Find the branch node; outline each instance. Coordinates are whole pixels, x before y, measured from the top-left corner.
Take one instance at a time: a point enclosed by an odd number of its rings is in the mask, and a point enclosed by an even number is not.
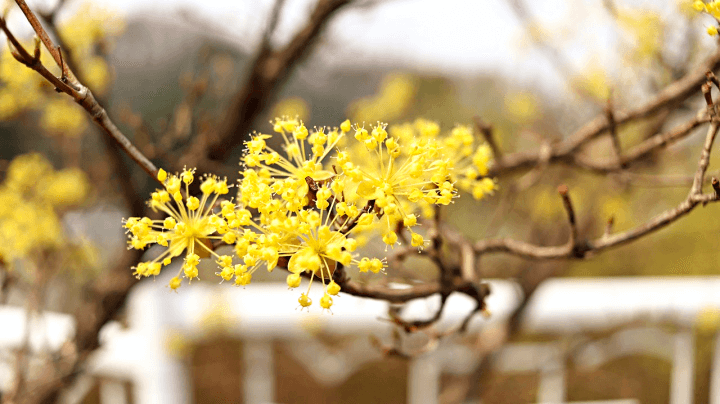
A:
[[[34,53],[32,63],[38,63],[40,62],[41,48],[40,49],[41,42],[40,38],[36,35],[35,37],[34,35]]]
[[[26,66],[27,66],[27,61],[24,59],[22,57],[15,46],[13,45],[9,39],[8,39],[7,43],[11,54],[16,60]]]
[[[490,147],[496,160],[496,164],[501,165],[502,154],[494,138],[493,125],[484,122],[478,115],[473,117],[477,129],[482,135]]]
[[[614,224],[614,216],[610,216],[607,221],[603,237],[607,237],[611,235],[612,233],[613,228]]]
[[[713,102],[711,92],[711,85],[707,82],[702,84],[701,89],[702,92],[704,96],[707,106],[708,116],[712,118],[715,114],[714,113]]]
[[[68,78],[67,71],[68,73],[68,68],[65,63],[61,49],[62,48],[58,45],[56,48],[59,55],[60,60],[61,76],[61,80],[66,83],[68,82]]]
[[[605,109],[606,117],[608,124],[608,128],[609,132],[612,142],[612,146],[614,154],[618,168],[624,168],[627,166],[623,160],[622,154],[621,147],[617,130],[617,125],[614,114],[612,100],[613,99],[609,98]]]
[[[716,76],[712,71],[707,71],[706,73],[706,77],[708,81],[712,83],[719,89],[720,89],[720,82]]]
[[[569,194],[569,189],[567,185],[563,184],[558,187],[558,191],[563,200],[563,204],[568,216],[568,221],[570,228],[570,238],[568,242],[568,246],[575,256],[582,257],[577,255],[581,253],[584,256],[585,251],[578,251],[578,232],[575,213]]]

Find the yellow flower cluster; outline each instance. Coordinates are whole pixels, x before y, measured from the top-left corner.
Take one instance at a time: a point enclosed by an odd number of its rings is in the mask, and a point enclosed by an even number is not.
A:
[[[186,253],[185,262],[181,270],[189,280],[199,277],[197,267],[201,257],[215,256],[220,262],[228,263],[213,251],[212,240],[222,240],[228,243],[234,242],[234,230],[240,226],[235,222],[228,223],[222,216],[214,213],[213,208],[219,197],[228,193],[229,188],[225,180],[219,180],[214,177],[207,177],[200,186],[202,194],[201,199],[189,194],[189,185],[195,181],[194,170],[185,170],[179,175],[168,175],[164,170],[160,170],[157,177],[164,185],[164,189],[154,192],[149,203],[152,209],[164,212],[168,217],[163,220],[153,220],[147,217],[127,219],[124,224],[130,236],[129,246],[136,249],[142,249],[153,243],[167,248],[161,255],[149,262],[141,262],[134,269],[137,277],[159,275],[162,265],[169,265],[173,257]],[[181,284],[180,273],[170,283],[171,288],[176,289]]]
[[[59,216],[63,210],[81,203],[86,197],[89,190],[88,182],[84,173],[77,169],[67,169],[56,171],[44,157],[38,154],[27,154],[16,157],[9,165],[5,180],[0,186],[0,259],[9,265],[18,259],[27,258],[43,249],[61,246],[63,242],[63,232]]]
[[[706,3],[701,0],[695,0],[692,6],[696,11],[700,12],[704,12],[712,16],[716,19],[720,19],[720,1],[717,0]],[[710,36],[714,36],[718,34],[718,25],[712,25],[707,27],[707,32]]]
[[[58,135],[72,137],[78,136],[84,132],[87,126],[86,114],[84,110],[72,101],[66,98],[61,98],[57,97],[45,102],[45,107],[40,122],[45,134],[52,135]]]
[[[439,127],[430,121],[417,121],[410,132],[401,128],[393,136],[382,122],[366,128],[346,120],[339,127],[308,129],[300,120],[283,117],[271,122],[276,135],[254,134],[248,142],[241,163],[243,168],[236,198],[228,198],[229,188],[226,181],[210,176],[201,181],[199,198],[190,194],[190,186],[195,179],[194,170],[185,170],[177,175],[168,175],[163,169],[157,174],[165,189],[153,192],[150,206],[165,213],[166,219],[130,218],[125,221],[131,248],[142,249],[151,244],[158,244],[167,248],[157,258],[134,267],[136,276],[154,276],[175,257],[185,253],[184,265],[168,286],[175,290],[182,284],[181,275],[190,280],[198,277],[198,265],[201,258],[213,256],[219,266],[218,277],[242,286],[249,284],[255,271],[264,266],[269,272],[279,265],[288,268],[287,284],[291,289],[300,286],[303,273],[310,277],[310,285],[317,276],[323,283],[326,292],[319,300],[321,308],[329,310],[341,287],[331,278],[338,267],[356,267],[361,272],[384,272],[385,259],[356,256],[359,233],[381,230],[383,242],[391,248],[399,243],[398,231],[405,228],[411,235],[410,244],[421,249],[426,242],[416,230],[418,223],[417,214],[434,205],[449,205],[457,195],[453,177],[457,167],[462,178],[457,182],[480,198],[494,189],[494,181],[484,178],[492,157],[486,145],[475,147],[473,134],[468,127],[457,127],[446,139],[438,139]],[[234,246],[234,255],[217,255],[213,243],[222,243]],[[312,305],[309,286],[297,301],[303,308]],[[338,151],[338,145],[345,143],[349,133],[353,134],[354,144]]]
[[[389,127],[390,134],[404,142],[413,144],[407,151],[432,149],[441,151],[445,162],[442,172],[447,176],[457,189],[472,194],[477,201],[488,195],[492,195],[497,187],[495,180],[488,177],[489,169],[493,163],[492,151],[487,143],[479,143],[476,139],[470,126],[458,125],[447,134],[441,137],[439,124],[423,119],[419,119],[414,122]]]
[[[25,109],[29,109],[36,105],[39,105],[39,101],[43,96],[42,88],[45,82],[43,78],[34,71],[26,68],[21,68],[10,52],[9,46],[5,48],[0,55],[0,80],[3,84],[0,88],[0,119],[4,120],[12,117]],[[47,52],[40,57],[45,56]]]

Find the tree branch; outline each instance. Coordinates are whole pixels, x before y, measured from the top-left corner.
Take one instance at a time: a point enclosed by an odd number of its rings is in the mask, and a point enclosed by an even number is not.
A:
[[[618,126],[649,117],[664,109],[678,105],[696,93],[697,89],[706,79],[706,73],[720,68],[720,46],[711,56],[685,76],[669,85],[661,91],[649,102],[642,106],[624,113],[614,112],[615,125]],[[572,161],[572,155],[583,146],[609,129],[608,121],[604,113],[598,115],[571,135],[551,147],[550,158],[551,163]],[[526,170],[538,165],[542,157],[538,151],[528,151],[503,155],[503,166],[495,166],[490,168],[489,176],[498,176],[507,175],[520,170]]]
[[[679,219],[694,209],[698,204],[718,201],[718,197],[715,193],[706,195],[702,193],[701,186],[709,163],[710,151],[720,125],[719,119],[714,117],[708,129],[705,143],[700,158],[692,187],[688,197],[677,206],[656,216],[646,223],[623,232],[604,236],[595,240],[587,241],[581,250],[576,249],[569,249],[565,246],[544,247],[507,238],[479,240],[475,243],[474,248],[476,254],[484,254],[502,252],[528,259],[561,259],[582,258],[588,254],[623,245],[662,228]]]
[[[693,133],[693,130],[701,125],[710,121],[710,120],[703,112],[703,116],[694,118],[688,122],[678,126],[670,131],[665,133],[659,133],[632,147],[625,153],[619,155],[620,167],[619,167],[615,158],[597,162],[590,161],[580,156],[575,156],[572,161],[574,165],[584,169],[600,173],[607,173],[617,171],[621,167],[628,167],[657,150],[673,144],[683,139]]]
[[[310,49],[333,16],[344,7],[351,4],[353,0],[319,0],[311,14],[309,21],[284,48],[276,51],[271,50],[269,40],[271,32],[266,32],[257,56],[252,64],[244,86],[236,95],[216,136],[211,139],[196,138],[183,160],[196,162],[201,166],[203,159],[223,160],[238,146],[244,141],[257,117],[264,111],[289,75],[292,69],[308,56]],[[275,18],[271,18],[270,28],[274,27]]]
[[[63,75],[62,79],[57,78],[42,65],[39,60],[32,57],[15,38],[6,26],[4,19],[0,19],[0,27],[6,34],[20,57],[15,56],[19,61],[40,74],[60,91],[71,96],[77,104],[83,107],[105,134],[112,138],[125,153],[129,156],[149,175],[156,180],[158,170],[130,141],[114,124],[103,107],[98,103],[90,90],[85,86],[78,82],[76,78],[63,59],[58,48],[54,44],[36,17],[23,0],[15,0],[30,22],[38,36],[50,52],[58,66],[62,69]]]

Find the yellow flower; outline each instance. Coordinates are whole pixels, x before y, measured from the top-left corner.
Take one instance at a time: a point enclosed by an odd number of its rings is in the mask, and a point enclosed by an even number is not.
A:
[[[597,67],[597,63],[585,69],[583,73],[572,80],[572,84],[576,88],[600,101],[606,102],[610,96],[610,87],[607,75],[601,68]]]
[[[344,133],[335,130],[317,129],[310,132],[301,121],[285,119],[275,119],[274,130],[282,135],[284,142],[284,153],[279,153],[267,145],[266,141],[271,135],[256,135],[246,144],[247,152],[244,158],[245,165],[250,168],[267,169],[275,179],[287,178],[304,181],[308,176],[317,181],[326,180],[333,175],[332,171],[324,169],[322,162],[333,149]]]
[[[364,128],[356,127],[355,139],[365,147],[365,153],[356,149],[351,153],[338,156],[338,163],[347,177],[357,185],[355,192],[358,197],[368,200],[373,200],[376,207],[382,210],[386,227],[383,240],[387,245],[394,245],[398,239],[394,231],[397,222],[405,223],[405,219],[421,207],[429,205],[449,205],[456,194],[454,186],[448,180],[452,168],[449,159],[442,158],[440,144],[433,140],[422,139],[414,143],[404,151],[398,139],[388,135],[384,124],[379,123],[369,132]],[[435,132],[435,128],[426,126],[429,133]]]
[[[326,291],[317,301],[323,310],[330,310],[341,288],[332,278],[338,268],[356,266],[359,272],[382,273],[386,266],[386,258],[356,258],[355,251],[369,239],[364,233],[378,233],[389,247],[399,242],[398,227],[410,230],[410,244],[420,249],[426,244],[424,237],[413,229],[418,223],[418,214],[427,215],[433,205],[448,205],[457,195],[452,176],[466,174],[470,192],[478,199],[495,191],[495,181],[486,177],[493,156],[486,145],[476,146],[469,127],[456,127],[448,138],[439,139],[440,127],[436,122],[419,119],[411,125],[388,131],[385,124],[380,123],[367,129],[345,120],[336,130],[309,129],[298,119],[278,118],[273,121],[273,130],[282,137],[285,151],[281,154],[270,147],[272,135],[256,134],[248,141],[242,160],[244,167],[236,199],[218,201],[219,196],[228,193],[226,182],[207,176],[200,186],[201,196],[188,195],[188,186],[195,181],[194,170],[186,170],[176,176],[159,169],[158,178],[166,187],[152,194],[150,206],[167,214],[164,219],[130,218],[124,224],[130,234],[130,247],[142,249],[153,243],[167,248],[156,259],[138,264],[134,271],[137,276],[157,275],[163,265],[168,265],[173,257],[185,254],[185,264],[169,286],[174,290],[181,285],[181,274],[190,279],[198,277],[197,266],[202,258],[212,255],[220,269],[215,275],[240,287],[251,283],[254,272],[264,266],[271,271],[282,262],[290,273],[285,280],[289,288],[300,287],[303,275],[310,277],[308,288],[297,300],[302,308],[311,306],[310,287],[316,277],[321,279]],[[336,145],[353,128],[356,144],[348,150],[334,151]],[[233,246],[233,254],[217,255],[209,243],[214,240]],[[335,151],[333,171],[322,162]]]
[[[80,66],[84,73],[82,77],[83,77],[85,81],[84,84],[88,86],[92,91],[99,94],[103,94],[107,88],[111,79],[110,69],[105,59],[98,57],[88,57]]]
[[[64,238],[59,214],[64,209],[83,202],[89,189],[88,182],[83,172],[76,169],[70,169],[55,171],[50,163],[41,154],[27,154],[15,157],[8,167],[5,180],[0,186],[0,254],[5,262],[10,263],[17,259],[30,258],[40,250],[48,248],[57,248],[72,247]]]
[[[47,178],[44,182],[46,185],[42,191],[43,197],[56,207],[78,205],[84,201],[89,191],[90,187],[87,177],[84,172],[76,168],[69,168],[57,172]]]
[[[308,307],[312,302],[308,296],[313,279],[318,276],[326,287],[326,294],[335,295],[341,290],[338,284],[330,280],[339,263],[345,266],[358,265],[361,261],[354,259],[352,253],[357,247],[357,242],[351,237],[357,227],[350,225],[359,219],[360,211],[345,202],[337,202],[344,189],[342,185],[336,187],[333,182],[325,191],[335,193],[329,204],[314,210],[301,210],[297,212],[276,212],[273,223],[264,230],[276,235],[278,241],[275,245],[278,257],[289,257],[288,270],[292,273],[287,278],[287,283],[290,288],[298,287],[301,282],[300,274],[306,272],[311,274],[307,291],[301,295],[299,302],[302,307]],[[319,302],[324,309],[329,309],[332,304],[332,298],[323,298]],[[365,215],[364,217],[372,220],[372,215]],[[383,268],[381,263],[379,270]]]
[[[201,199],[191,196],[183,197],[182,193],[189,196],[189,186],[195,179],[194,170],[186,170],[179,175],[168,176],[164,170],[159,170],[158,179],[163,179],[165,189],[154,191],[148,205],[155,210],[160,210],[169,216],[163,220],[153,220],[147,217],[139,218],[135,217],[125,220],[125,226],[130,238],[129,244],[131,248],[142,249],[151,244],[157,244],[167,249],[151,262],[141,262],[134,269],[137,276],[154,276],[160,273],[162,265],[168,265],[173,257],[186,253],[184,264],[179,272],[191,280],[198,277],[197,267],[201,257],[213,256],[220,258],[212,249],[211,241],[227,239],[222,234],[235,231],[239,224],[233,227],[223,218],[213,213],[212,208],[219,197],[229,192],[226,181],[211,177],[205,178],[200,187],[202,194]],[[172,289],[179,287],[179,283],[175,279],[169,284]]]
[[[310,116],[310,109],[308,103],[303,99],[299,97],[289,97],[278,102],[273,109],[274,111],[273,116],[295,116],[302,120],[307,120]]]
[[[651,58],[658,53],[661,49],[663,35],[664,25],[660,15],[650,10],[621,10],[618,14],[618,21],[621,27],[633,35],[635,42],[635,57],[640,60],[646,60]]]
[[[492,195],[496,188],[494,180],[487,178],[488,170],[493,161],[492,151],[487,143],[476,145],[472,129],[468,126],[457,125],[451,132],[449,136],[444,137],[443,142],[444,147],[443,152],[449,159],[453,168],[453,178],[458,189],[471,193],[475,199],[480,200],[486,195]]]
[[[513,93],[506,96],[504,100],[505,109],[513,119],[522,123],[530,122],[538,116],[539,112],[538,102],[535,96],[529,93]]]

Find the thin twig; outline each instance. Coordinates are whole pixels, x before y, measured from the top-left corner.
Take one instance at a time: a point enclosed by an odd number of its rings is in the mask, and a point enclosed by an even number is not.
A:
[[[620,166],[626,168],[639,161],[654,152],[658,150],[673,144],[691,135],[696,128],[710,121],[710,119],[704,114],[699,117],[695,117],[690,121],[680,125],[665,133],[659,133],[630,148],[626,153],[620,155]],[[579,155],[573,157],[572,163],[578,167],[587,170],[603,174],[618,171],[618,166],[616,158],[603,161],[590,161]]]
[[[624,168],[625,164],[623,163],[622,156],[622,151],[619,138],[617,131],[617,126],[615,121],[612,102],[612,98],[609,98],[605,110],[608,123],[608,131],[610,135],[612,143],[612,147],[614,155],[618,168]]]
[[[699,195],[702,193],[702,186],[705,173],[709,164],[711,149],[717,133],[720,122],[718,119],[714,119],[709,127],[697,170],[694,178],[693,185],[690,192],[690,196]]]
[[[610,216],[607,221],[606,224],[605,230],[603,236],[603,237],[607,237],[611,235],[612,233],[613,228],[614,224],[614,216]]]
[[[58,66],[62,68],[67,65],[62,62],[62,57],[59,51],[50,38],[33,12],[29,8],[24,0],[16,0],[16,4],[18,5],[29,22],[55,61]],[[79,84],[72,71],[68,70],[62,72],[68,79],[71,85]],[[80,87],[76,87],[76,90],[80,90]]]
[[[494,133],[492,125],[486,123],[477,115],[473,117],[477,130],[480,132],[491,149],[495,160],[495,164],[501,164],[502,154],[496,142],[494,137]]]
[[[575,212],[569,194],[569,190],[567,185],[562,185],[558,187],[558,192],[562,199],[564,208],[565,208],[568,217],[568,221],[570,229],[570,238],[568,243],[570,246],[570,248],[574,250],[578,244],[578,231]]]

